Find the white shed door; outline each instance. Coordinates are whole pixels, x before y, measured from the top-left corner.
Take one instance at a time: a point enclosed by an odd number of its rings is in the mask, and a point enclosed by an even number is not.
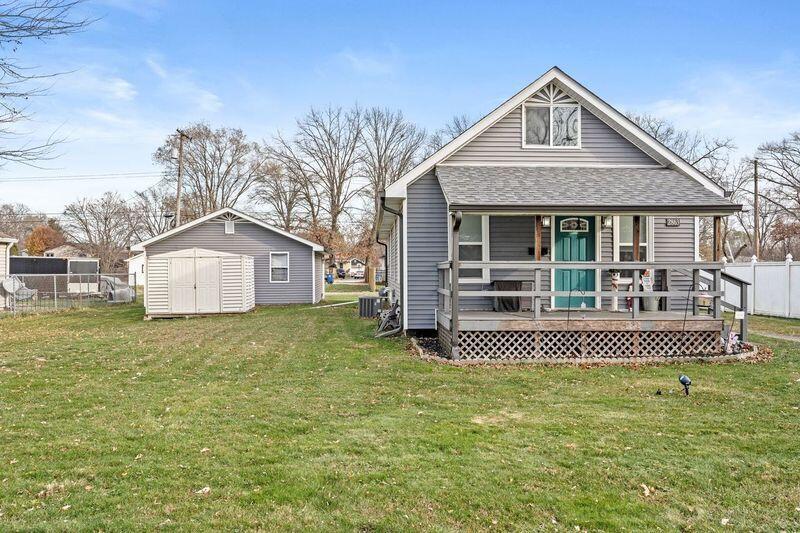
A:
[[[220,312],[220,258],[199,257],[196,260],[196,304],[198,313],[216,313]]]
[[[178,258],[172,258],[170,262],[170,312],[177,313],[195,313],[195,259],[190,257],[188,258],[180,257]]]

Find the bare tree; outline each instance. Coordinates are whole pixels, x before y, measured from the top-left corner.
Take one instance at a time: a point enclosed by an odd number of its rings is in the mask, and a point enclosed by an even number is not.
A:
[[[47,219],[46,215],[35,212],[25,205],[20,203],[8,203],[4,204],[0,204],[0,233],[13,237],[18,239],[17,248],[24,249],[26,239],[34,227],[47,224]]]
[[[14,56],[24,44],[33,41],[43,41],[81,31],[91,23],[89,19],[71,17],[76,7],[83,2],[79,0],[41,0],[19,1],[13,0],[0,4],[0,49],[4,52],[0,57],[0,162],[15,162],[32,165],[39,161],[53,158],[53,148],[60,141],[53,136],[41,141],[26,140],[15,125],[30,118],[26,110],[27,103],[31,98],[45,94],[45,89],[40,85],[44,80],[58,75],[58,73],[46,73],[20,63]]]
[[[287,179],[298,188],[298,204],[296,214],[299,219],[291,223],[297,227],[301,228],[310,236],[315,235],[322,226],[321,220],[322,214],[322,192],[321,181],[313,169],[306,161],[302,154],[294,143],[284,138],[281,134],[277,134],[272,145],[267,148],[267,152],[276,164],[280,165]]]
[[[362,142],[361,148],[364,171],[369,184],[365,191],[372,205],[373,225],[372,230],[374,231],[374,218],[380,210],[380,194],[385,188],[414,167],[418,160],[426,139],[425,131],[405,119],[402,112],[373,107],[364,113]]]
[[[173,225],[176,203],[175,192],[172,186],[162,182],[156,186],[135,193],[132,209],[134,216],[134,235],[140,241],[148,239],[169,230]]]
[[[782,211],[784,215],[796,220],[800,220],[800,132],[795,132],[780,141],[763,143],[758,149],[757,156],[762,169],[761,178],[770,185],[776,198],[773,202]],[[767,197],[767,202],[772,201]]]
[[[452,140],[471,127],[475,123],[469,116],[462,114],[453,116],[443,127],[435,131],[430,137],[427,142],[427,151],[426,155],[430,155],[437,151]]]
[[[220,128],[213,130],[205,123],[197,123],[183,130],[190,138],[184,140],[183,149],[184,188],[186,192],[185,212],[189,215],[187,220],[199,217],[225,207],[234,207],[241,199],[245,198],[263,171],[265,160],[257,143],[248,142],[241,129],[231,128]],[[171,135],[154,154],[154,161],[163,166],[170,182],[175,183],[177,176],[177,161],[178,135]]]
[[[66,206],[64,212],[64,229],[68,237],[92,255],[100,259],[101,270],[109,273],[121,267],[122,261],[126,256],[134,234],[136,223],[127,204],[117,193],[107,192],[97,199],[82,199]]]
[[[291,178],[299,181],[304,208],[309,216],[304,226],[306,234],[326,245],[339,240],[342,219],[347,216],[351,202],[359,195],[364,187],[357,179],[361,161],[362,112],[357,106],[347,111],[340,108],[329,107],[323,110],[313,108],[302,118],[297,121],[297,133],[290,141],[279,135],[275,139],[274,145],[269,150],[270,155],[282,164]]]
[[[688,130],[680,130],[667,120],[647,114],[627,114],[628,118],[649,134],[659,141],[685,160],[714,180],[720,182],[729,166],[732,153],[736,148],[731,138],[720,138],[708,137],[698,132],[692,132]]]
[[[268,206],[267,220],[272,224],[286,231],[290,232],[297,229],[300,208],[303,197],[303,184],[301,180],[293,179],[285,170],[284,166],[278,163],[271,163],[265,167],[266,171],[258,180],[252,195],[253,201]]]

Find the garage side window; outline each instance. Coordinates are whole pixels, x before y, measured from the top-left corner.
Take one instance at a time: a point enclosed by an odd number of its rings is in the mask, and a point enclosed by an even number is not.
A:
[[[289,252],[272,252],[270,255],[270,282],[289,282]]]

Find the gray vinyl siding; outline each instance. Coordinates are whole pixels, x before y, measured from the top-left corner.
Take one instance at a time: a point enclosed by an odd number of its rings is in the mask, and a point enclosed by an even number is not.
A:
[[[654,261],[663,261],[690,262],[695,261],[695,242],[694,217],[679,217],[680,223],[679,227],[667,227],[665,217],[654,217],[653,225],[654,237]],[[692,281],[690,272],[672,272],[671,285],[671,290],[688,291],[691,287]],[[671,303],[671,310],[685,310],[688,300],[684,298],[672,298]],[[659,275],[656,281],[661,280]]]
[[[438,274],[437,263],[448,260],[448,246],[447,207],[445,199],[435,175],[431,172],[419,179],[408,187],[406,204],[407,254],[407,289],[408,293],[406,324],[407,329],[435,329],[435,311],[438,301]]]
[[[581,149],[522,149],[522,108],[519,106],[449,157],[445,163],[472,164],[582,164],[657,165],[657,162],[585,108],[581,111]]]
[[[313,294],[312,265],[312,257],[310,246],[252,223],[244,221],[236,221],[234,235],[224,234],[224,224],[222,220],[214,219],[152,244],[145,248],[148,256],[196,247],[252,256],[254,260],[255,296],[256,304],[311,303]],[[289,252],[289,283],[270,283],[270,252]]]
[[[396,218],[391,230],[387,250],[388,253],[386,271],[387,281],[387,285],[392,292],[394,298],[401,298],[400,291],[399,249],[400,223],[400,219]]]
[[[535,246],[535,224],[533,216],[489,216],[489,237],[490,261],[534,261],[534,255],[530,253]],[[522,290],[531,290],[533,283],[533,271],[495,270],[491,274],[491,281],[511,280],[524,281]],[[550,228],[542,228],[542,247],[549,253],[542,256],[542,260],[546,261],[550,260]],[[543,288],[550,288],[550,270],[543,270],[541,279]],[[525,309],[531,308],[531,298],[524,298],[521,302],[521,306]],[[550,302],[544,302],[547,308]]]

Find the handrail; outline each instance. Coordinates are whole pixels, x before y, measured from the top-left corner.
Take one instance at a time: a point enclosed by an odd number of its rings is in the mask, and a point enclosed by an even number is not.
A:
[[[615,261],[587,261],[583,262],[575,261],[459,261],[460,268],[516,269],[531,270],[557,268],[604,269],[637,270],[652,269],[694,269],[715,270],[724,268],[725,263],[709,261],[675,262],[667,261],[631,262]],[[438,269],[448,269],[452,267],[451,261],[443,261],[436,264]]]

